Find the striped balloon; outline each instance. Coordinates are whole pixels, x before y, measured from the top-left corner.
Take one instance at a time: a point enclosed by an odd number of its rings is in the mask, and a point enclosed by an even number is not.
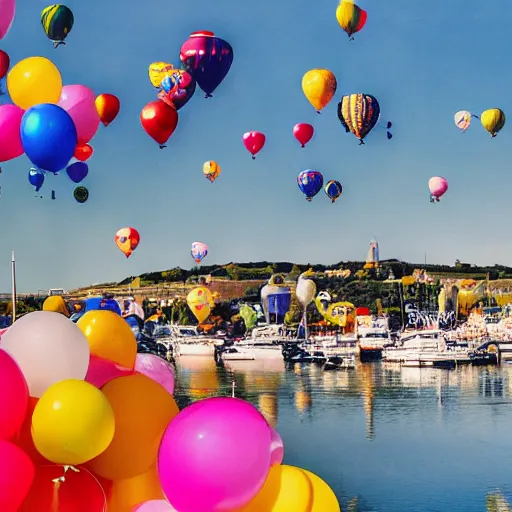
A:
[[[41,23],[47,36],[53,43],[55,49],[60,45],[66,45],[64,41],[72,29],[74,22],[74,17],[72,11],[67,6],[59,4],[46,7],[41,13]]]
[[[344,127],[347,133],[351,132],[360,140],[360,145],[364,143],[364,139],[378,122],[380,115],[380,107],[376,98],[370,95],[358,93],[344,96],[338,106],[338,117],[341,123]]]

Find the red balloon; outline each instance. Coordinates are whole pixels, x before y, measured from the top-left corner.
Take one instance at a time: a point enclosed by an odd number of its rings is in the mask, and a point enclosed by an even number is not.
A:
[[[88,160],[92,155],[94,151],[92,147],[88,144],[78,144],[75,149],[74,156],[77,160],[84,162]]]
[[[36,469],[35,478],[29,493],[18,512],[104,512],[106,508],[106,498],[104,490],[97,479],[91,473],[80,466],[77,473],[72,467],[65,472],[63,466],[50,465],[52,466],[41,466]],[[58,479],[62,481],[54,481]]]
[[[166,143],[176,129],[178,122],[178,114],[177,110],[160,100],[156,100],[147,104],[142,110],[140,116],[141,123],[143,128],[149,136],[153,138],[160,145],[160,149],[164,149]]]
[[[18,512],[19,508],[28,494],[34,479],[34,466],[28,455],[21,450],[18,446],[6,441],[0,441],[0,510],[3,512]],[[40,510],[36,507],[31,510]]]
[[[118,114],[120,110],[120,102],[118,98],[114,95],[110,94],[101,94],[96,98],[95,102],[97,111],[104,126],[107,126],[114,121]]]
[[[314,133],[314,129],[312,125],[305,123],[299,123],[294,126],[293,131],[294,136],[302,146],[303,149],[307,143],[312,139]]]
[[[265,143],[266,139],[265,135],[260,132],[253,131],[247,132],[243,135],[243,142],[246,148],[251,154],[254,161],[255,155],[262,149]]]
[[[8,54],[4,51],[0,49],[0,80],[4,78],[7,74],[8,70],[10,66],[10,58]]]

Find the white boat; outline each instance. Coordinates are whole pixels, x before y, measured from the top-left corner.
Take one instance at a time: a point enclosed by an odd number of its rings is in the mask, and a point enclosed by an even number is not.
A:
[[[369,361],[379,359],[382,357],[382,353],[384,349],[392,344],[389,335],[389,331],[384,327],[361,327],[358,329],[359,343],[359,354],[361,361]]]
[[[282,345],[271,342],[263,342],[255,343],[248,339],[237,342],[230,346],[223,347],[219,352],[219,358],[224,361],[246,361],[283,359]]]
[[[328,336],[313,336],[303,344],[304,349],[308,351],[311,355],[320,357],[351,356],[355,356],[358,351],[358,341],[356,333],[350,333],[352,334],[344,335],[339,334]]]
[[[186,326],[172,325],[171,329],[174,347],[174,353],[176,357],[187,356],[214,356],[215,339],[210,337],[200,335],[195,326]]]

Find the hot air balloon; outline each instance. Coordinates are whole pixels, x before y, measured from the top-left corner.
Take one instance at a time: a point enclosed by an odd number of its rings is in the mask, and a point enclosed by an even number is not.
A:
[[[305,123],[299,123],[294,126],[293,131],[294,136],[301,145],[303,149],[307,143],[312,139],[314,133],[314,129],[312,125]]]
[[[109,94],[100,94],[95,100],[96,108],[101,121],[105,127],[109,126],[116,118],[120,110],[120,102],[116,95]]]
[[[187,296],[187,303],[199,323],[204,322],[209,316],[214,305],[213,297],[210,290],[203,285],[192,290]]]
[[[364,139],[377,123],[380,115],[380,107],[377,99],[370,95],[364,94],[352,94],[348,96],[344,96],[338,105],[338,117],[341,123],[344,127],[347,133],[351,132],[360,140],[360,145],[364,144]]]
[[[321,173],[317,171],[309,169],[301,172],[298,176],[297,180],[299,188],[306,196],[307,201],[311,202],[312,198],[322,189],[323,185],[323,177]]]
[[[212,183],[217,179],[221,172],[221,167],[214,161],[208,161],[203,164],[203,173],[206,178]]]
[[[80,162],[75,162],[70,165],[66,168],[66,172],[71,180],[72,181],[77,184],[84,180],[88,173],[88,166],[86,163],[78,161]]]
[[[88,144],[78,144],[75,148],[74,154],[74,158],[75,158],[80,161],[83,162],[87,161],[92,155],[94,151],[92,147]]]
[[[471,123],[472,114],[468,111],[458,111],[454,116],[454,121],[457,127],[461,129],[464,132],[468,129]]]
[[[60,45],[66,45],[65,40],[72,28],[74,23],[74,17],[72,11],[67,6],[59,4],[46,7],[41,13],[41,23],[48,38],[53,41],[54,48],[56,48]]]
[[[307,72],[306,72],[302,79],[302,88],[305,95],[308,100],[319,113],[333,98],[337,88],[337,82],[335,76],[330,70],[322,69],[313,69]]]
[[[159,145],[160,149],[166,148],[165,144],[174,132],[178,123],[178,115],[177,110],[160,100],[156,100],[147,104],[142,110],[140,116],[141,123],[143,128],[149,136],[153,138]]]
[[[161,84],[164,78],[170,76],[175,69],[173,65],[169,63],[158,61],[150,64],[148,68],[148,73],[150,81],[154,88],[158,89],[162,88]]]
[[[89,196],[89,192],[87,188],[83,186],[79,186],[74,189],[73,194],[74,197],[77,202],[81,204],[85,203],[88,200]]]
[[[208,247],[205,243],[201,242],[193,242],[191,247],[191,251],[190,253],[195,262],[198,264],[207,256],[208,252]]]
[[[490,133],[493,138],[498,134],[505,125],[506,119],[504,112],[498,108],[493,108],[495,109],[490,109],[483,112],[480,117],[481,122],[485,129]]]
[[[263,308],[267,323],[271,322],[270,316],[273,315],[276,324],[280,324],[284,323],[284,318],[290,307],[291,303],[291,288],[284,283],[284,279],[278,274],[273,274],[265,286],[261,289],[260,295]]]
[[[354,40],[353,35],[361,30],[365,26],[367,19],[367,12],[353,3],[353,0],[342,0],[336,10],[336,17],[339,24],[343,30],[347,33],[350,40]]]
[[[243,138],[243,142],[246,148],[251,154],[254,161],[256,157],[255,156],[263,147],[265,143],[266,139],[265,135],[263,133],[254,131],[244,133]]]
[[[127,258],[129,258],[134,250],[136,249],[139,244],[140,240],[140,236],[137,230],[131,227],[126,227],[118,230],[115,236],[115,242],[119,249],[124,253]]]
[[[4,51],[0,49],[0,80],[2,80],[6,76],[10,66],[10,58],[8,54]],[[4,94],[1,90],[0,95]]]
[[[44,184],[45,176],[44,172],[41,171],[33,168],[29,170],[28,179],[30,184],[35,187],[35,191],[38,192]]]
[[[331,199],[332,203],[335,203],[338,198],[342,195],[342,190],[343,190],[342,186],[339,182],[334,180],[330,180],[326,185],[324,189],[325,192],[327,196]]]
[[[430,192],[430,202],[434,203],[435,202],[439,202],[441,197],[445,194],[448,189],[448,182],[445,178],[441,177],[431,177],[428,184]]]
[[[191,34],[188,40],[184,42],[180,50],[180,59],[185,70],[189,72],[196,81],[199,86],[205,93],[206,98],[211,97],[213,92],[220,84],[228,73],[233,61],[233,50],[230,44],[224,40],[215,36],[213,32],[205,31],[198,31]]]

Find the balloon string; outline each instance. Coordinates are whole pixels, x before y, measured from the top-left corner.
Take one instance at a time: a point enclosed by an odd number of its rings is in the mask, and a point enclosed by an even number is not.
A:
[[[59,490],[61,483],[58,478],[55,482],[55,479],[54,482],[52,500],[52,512],[58,512],[59,506]]]
[[[252,159],[255,160],[256,158],[256,156],[254,155],[252,155]]]

